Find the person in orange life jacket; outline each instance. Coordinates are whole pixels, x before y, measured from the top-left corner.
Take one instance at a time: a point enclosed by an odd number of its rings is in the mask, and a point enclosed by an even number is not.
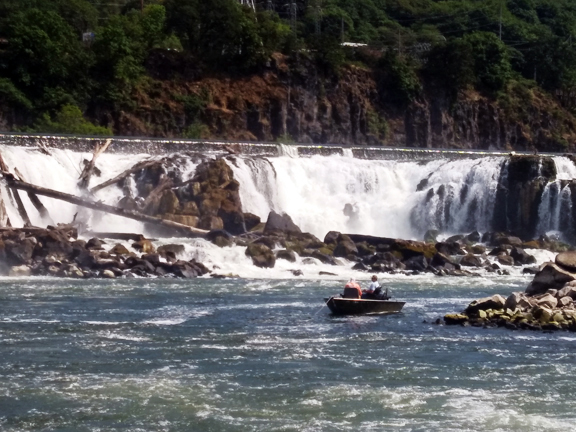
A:
[[[371,279],[372,281],[368,289],[362,291],[362,298],[365,299],[376,299],[377,297],[377,293],[379,294],[381,290],[381,287],[379,283],[378,284],[378,279],[376,275],[373,275]]]
[[[349,280],[349,282],[345,285],[343,297],[348,298],[355,298],[360,299],[362,296],[362,291],[360,286],[353,278]]]

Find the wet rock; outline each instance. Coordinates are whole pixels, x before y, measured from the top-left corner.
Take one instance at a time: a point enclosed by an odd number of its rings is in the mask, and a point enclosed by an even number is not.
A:
[[[283,259],[290,262],[295,262],[296,260],[296,255],[293,251],[284,249],[276,252],[276,259]]]
[[[130,253],[130,251],[123,245],[121,244],[117,244],[110,250],[110,254],[117,255],[129,255]]]
[[[468,316],[463,314],[446,314],[444,317],[444,322],[448,325],[461,325],[468,321]]]
[[[538,301],[535,303],[539,306],[545,307],[550,309],[554,309],[556,307],[558,303],[558,299],[552,295],[551,294],[547,294],[542,297],[536,300]]]
[[[267,233],[275,231],[291,232],[295,232],[300,233],[301,231],[299,227],[294,223],[292,219],[289,215],[285,213],[279,214],[273,211],[271,211],[268,216],[268,218],[264,229],[264,233]]]
[[[549,262],[542,265],[540,271],[535,276],[533,280],[527,288],[525,292],[529,295],[535,295],[545,293],[548,289],[553,288],[558,289],[563,288],[566,283],[576,280],[576,273],[572,273],[553,263]]]
[[[254,244],[262,244],[266,246],[271,249],[275,249],[276,248],[278,243],[278,239],[276,237],[268,236],[263,236],[253,241]]]
[[[508,254],[508,250],[506,247],[502,246],[500,246],[493,248],[489,253],[490,256],[497,256],[503,254]]]
[[[459,235],[454,235],[446,239],[445,242],[449,244],[456,243],[457,243],[461,244],[464,239],[465,239],[464,235],[458,234]]]
[[[302,270],[298,269],[294,269],[296,270],[290,270],[291,273],[295,276],[302,276],[303,274]]]
[[[218,215],[222,221],[224,229],[233,235],[239,235],[245,233],[247,229],[245,224],[244,215],[241,211],[235,208],[229,209],[225,207],[221,207],[218,212]]]
[[[185,251],[184,245],[176,244],[166,244],[168,245],[163,245],[157,248],[158,254],[164,258],[168,258],[175,259],[179,255],[183,254]]]
[[[23,240],[18,242],[11,240],[4,240],[4,249],[6,257],[7,264],[10,266],[20,266],[24,264],[30,263],[36,247],[37,242],[27,238]]]
[[[312,257],[317,259],[321,262],[325,264],[335,265],[336,264],[333,257],[327,254],[325,254],[317,250],[314,250],[311,255]]]
[[[494,309],[496,310],[503,309],[506,301],[503,296],[497,294],[492,296],[476,300],[470,303],[465,312],[469,315],[476,315],[479,310],[485,310]]]
[[[327,233],[324,239],[324,243],[328,245],[336,245],[341,234],[339,232],[333,231],[331,231]]]
[[[521,247],[523,242],[520,238],[512,236],[498,236],[494,238],[494,243],[499,246],[503,245],[507,245]]]
[[[337,244],[334,250],[334,257],[342,257],[346,258],[351,255],[353,256],[357,256],[358,250],[354,242],[350,238],[350,237],[344,234],[340,234],[337,241]]]
[[[456,268],[456,263],[448,256],[440,252],[436,253],[438,254],[435,254],[430,263],[431,266],[438,267],[445,267],[448,265],[453,266],[451,267]]]
[[[421,272],[425,271],[428,267],[428,261],[425,256],[421,255],[422,256],[414,256],[402,262],[405,266],[406,270],[413,271],[421,271]]]
[[[202,229],[210,231],[213,230],[224,230],[224,225],[223,221],[220,217],[208,214],[201,217],[198,223],[198,227]]]
[[[503,265],[510,266],[516,265],[515,264],[514,258],[513,258],[509,255],[502,253],[497,256],[497,258],[498,262]]]
[[[146,239],[142,239],[132,244],[132,247],[136,250],[142,253],[153,253],[155,252],[155,248],[153,244],[150,240]]]
[[[271,249],[267,246],[263,244],[257,243],[250,243],[245,252],[247,256],[251,257],[253,264],[259,267],[266,268],[270,268],[274,267],[276,258],[274,254]]]
[[[514,310],[519,307],[520,304],[524,296],[522,293],[518,292],[512,292],[506,300],[504,306],[504,308]]]
[[[320,275],[333,276],[337,276],[337,274],[329,272],[324,271],[320,271],[319,274]]]
[[[243,214],[246,230],[250,231],[257,227],[261,222],[261,218],[258,216],[251,213],[245,213]]]
[[[477,231],[473,231],[475,232],[472,232],[465,237],[468,242],[472,243],[476,243],[480,241],[481,240],[481,236],[479,232]]]
[[[576,251],[568,251],[566,252],[562,252],[557,255],[555,259],[555,263],[562,268],[570,272],[576,272]]]
[[[559,299],[558,302],[557,306],[561,308],[569,308],[573,307],[574,303],[574,301],[572,297],[568,296],[564,296]]]
[[[513,258],[516,265],[528,265],[536,263],[536,258],[528,253],[523,249],[519,247],[513,247],[510,252],[510,256]]]
[[[435,245],[435,247],[438,252],[447,256],[454,255],[463,254],[461,245],[457,242],[440,242]]]
[[[354,270],[362,271],[366,271],[370,270],[370,267],[361,262],[357,262],[352,268]]]
[[[567,284],[562,288],[558,291],[557,296],[558,298],[562,298],[567,296],[573,299],[574,300],[576,300],[576,286],[573,286],[569,284]]]
[[[160,255],[155,253],[150,253],[152,254],[146,254],[142,255],[142,259],[147,261],[151,263],[154,266],[158,266],[160,263]]]
[[[473,245],[471,248],[472,253],[478,255],[482,255],[486,253],[486,247],[483,245]]]
[[[101,272],[101,276],[104,278],[111,279],[117,278],[116,277],[115,273],[111,270],[104,270]]]
[[[478,257],[472,254],[468,254],[464,256],[463,256],[460,262],[460,265],[470,267],[481,267],[482,265],[482,260]]]
[[[93,249],[104,250],[103,245],[106,244],[104,241],[97,238],[92,238],[87,241],[86,246],[85,244],[86,249]]]

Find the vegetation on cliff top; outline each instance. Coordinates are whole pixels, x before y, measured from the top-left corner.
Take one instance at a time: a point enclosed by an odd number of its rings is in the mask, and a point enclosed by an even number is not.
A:
[[[158,86],[147,68],[151,59],[163,53],[189,66],[187,76],[170,76],[171,81],[193,81],[206,76],[238,76],[258,73],[266,68],[274,51],[290,56],[305,56],[316,62],[318,73],[333,76],[347,63],[375,69],[380,72],[394,102],[402,108],[418,97],[427,81],[444,88],[455,97],[464,90],[474,89],[504,103],[511,112],[523,108],[512,106],[515,97],[507,97],[511,82],[516,90],[537,88],[558,96],[568,105],[576,83],[576,5],[572,0],[279,0],[255,1],[255,10],[235,0],[118,0],[114,2],[99,0],[4,0],[0,5],[0,110],[12,112],[8,127],[27,131],[108,134],[114,132],[116,113],[136,111],[135,96],[140,92],[153,92]],[[203,111],[209,102],[207,95],[184,96],[186,118],[182,136],[207,138],[211,133],[202,122]],[[373,115],[371,127],[384,135],[387,126]],[[342,42],[368,45],[362,48],[349,49]]]

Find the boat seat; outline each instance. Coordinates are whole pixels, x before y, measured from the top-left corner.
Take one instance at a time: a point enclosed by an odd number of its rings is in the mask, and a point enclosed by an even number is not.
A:
[[[353,288],[345,287],[344,290],[342,297],[344,298],[355,299],[359,299],[360,297],[358,294],[358,290],[355,288]]]

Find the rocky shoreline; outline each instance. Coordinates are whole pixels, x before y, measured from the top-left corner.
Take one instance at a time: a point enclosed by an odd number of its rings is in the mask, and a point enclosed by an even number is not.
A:
[[[462,313],[451,313],[444,316],[444,322],[448,325],[457,325],[481,327],[503,327],[513,330],[519,329],[534,330],[561,330],[576,331],[576,306],[574,302],[576,298],[576,252],[569,251],[559,253],[556,257],[554,262],[548,262],[541,265],[533,280],[524,292],[513,292],[506,298],[499,294],[473,301]]]

